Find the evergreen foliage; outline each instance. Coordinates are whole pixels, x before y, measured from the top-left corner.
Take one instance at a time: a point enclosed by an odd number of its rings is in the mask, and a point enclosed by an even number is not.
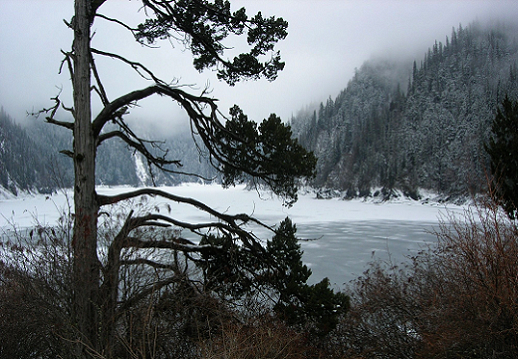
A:
[[[51,156],[47,148],[34,140],[32,136],[24,129],[20,125],[16,124],[2,108],[0,112],[0,186],[15,194],[20,190],[32,192],[33,191],[45,193],[52,191],[52,174],[46,167],[46,163],[50,163]]]
[[[287,22],[281,18],[264,18],[260,11],[251,18],[246,14],[245,7],[231,13],[229,1],[218,0],[213,2],[184,0],[169,2],[164,2],[152,0],[143,0],[143,4],[153,10],[157,18],[151,18],[139,25],[135,37],[138,42],[151,44],[159,40],[173,37],[179,33],[189,34],[188,38],[189,48],[193,56],[193,65],[198,71],[223,65],[217,71],[218,78],[224,80],[231,86],[243,79],[258,79],[263,77],[271,81],[275,80],[278,72],[284,68],[284,64],[281,60],[279,51],[271,54],[271,59],[261,63],[260,58],[271,53],[274,49],[274,44],[287,36]],[[232,60],[223,60],[223,52],[228,49],[222,42],[230,35],[239,35],[246,34],[248,44],[251,48],[249,52],[239,54]]]
[[[208,288],[215,291],[225,298],[240,299],[244,297],[253,297],[266,292],[276,298],[274,309],[287,324],[311,327],[315,335],[325,335],[335,328],[338,323],[340,316],[348,310],[348,297],[342,293],[333,291],[327,278],[316,284],[310,285],[306,283],[311,274],[311,270],[302,262],[302,251],[296,237],[296,227],[288,217],[275,230],[275,235],[267,243],[261,260],[247,247],[238,245],[229,237],[206,236],[200,244],[221,248],[216,252],[203,254],[199,265],[203,270],[205,280]]]
[[[518,151],[518,101],[512,101],[506,96],[501,105],[499,106],[491,127],[492,135],[489,140],[486,148],[491,160],[491,172],[493,176],[493,181],[496,191],[496,195],[502,206],[510,217],[514,219],[517,215],[518,193],[518,161],[517,157]]]
[[[292,135],[290,127],[282,123],[280,118],[273,114],[258,126],[255,122],[248,120],[247,116],[235,105],[230,111],[232,118],[225,123],[225,128],[215,133],[219,141],[217,150],[226,156],[227,160],[222,164],[223,180],[224,187],[243,181],[248,177],[257,178],[267,185],[275,193],[287,199],[287,205],[291,205],[297,198],[296,192],[297,184],[293,173],[297,173],[301,177],[312,178],[315,174],[314,170],[316,163],[316,159],[312,153],[305,150]],[[237,132],[240,137],[235,137]],[[290,157],[285,155],[291,153]]]
[[[331,289],[329,279],[325,278],[319,283],[312,285],[306,283],[311,274],[311,270],[302,262],[302,251],[295,235],[296,227],[287,217],[280,225],[271,241],[267,242],[267,250],[272,256],[276,264],[273,276],[269,280],[273,288],[280,294],[274,309],[290,324],[313,326],[316,335],[325,335],[335,328],[341,315],[347,312],[349,305],[349,298],[341,292],[335,292]]]

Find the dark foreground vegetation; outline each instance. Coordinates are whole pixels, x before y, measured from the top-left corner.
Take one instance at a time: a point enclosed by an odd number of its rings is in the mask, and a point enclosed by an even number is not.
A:
[[[341,314],[347,311],[349,304],[347,295],[329,290],[327,279],[316,285],[305,284],[311,272],[301,261],[302,253],[295,237],[295,227],[288,219],[279,226],[274,237],[266,243],[265,255],[276,257],[276,265],[265,260],[259,261],[243,247],[227,248],[227,256],[214,256],[208,253],[195,260],[192,253],[151,248],[144,256],[133,249],[126,250],[120,261],[129,264],[120,271],[119,284],[119,303],[113,315],[115,330],[101,351],[97,351],[86,342],[88,358],[187,358],[210,357],[258,357],[307,355],[318,350],[316,344],[337,326]],[[78,327],[73,317],[74,283],[73,273],[72,222],[70,216],[64,215],[58,228],[36,227],[26,236],[18,234],[1,245],[0,257],[0,358],[76,358]],[[121,209],[113,214],[114,219],[103,224],[103,237],[108,238],[122,226]],[[152,241],[168,235],[168,230],[149,228],[138,234],[141,241]],[[109,261],[110,247],[99,248],[101,264],[105,269]],[[169,265],[149,266],[169,257]],[[176,273],[175,280],[163,285],[171,277],[170,270]],[[203,242],[224,240],[206,237]],[[255,271],[255,276],[246,276],[247,271]],[[100,327],[95,333],[100,337],[103,333]]]
[[[282,243],[291,250],[277,253],[293,258],[300,265],[277,282],[282,286],[266,290],[266,281],[254,283],[261,291],[251,287],[225,286],[231,282],[209,280],[216,273],[200,262],[200,266],[176,268],[185,272],[183,278],[126,307],[118,318],[111,345],[112,354],[90,352],[92,358],[515,358],[518,354],[518,225],[504,213],[496,202],[487,197],[462,216],[444,217],[437,231],[438,244],[419,253],[404,265],[375,262],[340,295],[326,291],[327,285],[301,286],[300,280],[311,272],[300,263],[300,249],[295,241],[278,240],[289,238],[294,229],[287,221],[268,246],[273,247]],[[72,276],[71,222],[64,216],[60,228],[36,228],[24,242],[2,243],[0,266],[0,358],[74,358],[76,328],[71,315],[73,295]],[[158,279],[161,269],[147,270],[143,264],[121,273],[121,294],[123,298]],[[308,298],[305,306],[286,305],[290,300],[274,302],[268,295],[280,289],[285,294],[305,293],[314,298]],[[123,261],[136,260],[129,251]],[[153,250],[147,258],[155,258],[161,254]],[[346,306],[350,296],[350,308],[342,308],[336,303]],[[178,259],[186,254],[175,252],[174,256]],[[148,231],[143,237],[158,234]],[[326,307],[331,299],[334,307]]]
[[[518,269],[516,262],[518,251],[518,229],[515,222],[508,219],[492,201],[479,204],[476,210],[466,212],[463,218],[445,218],[437,232],[438,246],[418,253],[409,264],[399,266],[388,263],[374,263],[351,287],[352,309],[339,330],[344,341],[344,347],[367,357],[408,358],[515,358],[518,354]]]
[[[514,358],[518,356],[518,226],[512,184],[517,182],[516,172],[509,171],[508,150],[516,141],[517,131],[512,128],[518,109],[516,103],[506,98],[493,121],[491,140],[485,147],[491,160],[492,177],[489,181],[487,194],[476,199],[473,206],[462,215],[443,217],[436,232],[437,244],[420,252],[405,263],[375,262],[343,292],[334,293],[326,280],[312,286],[305,284],[311,272],[302,262],[302,253],[296,237],[296,228],[288,218],[275,230],[272,239],[264,243],[264,258],[260,259],[248,248],[216,236],[204,236],[198,248],[213,248],[214,252],[202,250],[197,258],[185,247],[163,249],[157,246],[144,247],[145,243],[161,243],[158,239],[172,235],[181,239],[180,233],[151,226],[135,232],[141,246],[125,248],[118,256],[123,265],[118,276],[118,302],[113,311],[113,330],[103,351],[97,351],[85,342],[87,358],[110,358]],[[19,235],[0,246],[0,356],[8,358],[74,358],[80,337],[73,313],[74,289],[73,264],[73,218],[64,212],[59,226],[54,228],[36,227],[26,236]],[[115,208],[99,226],[101,242],[99,257],[105,277],[113,246],[109,239],[128,225],[127,208],[147,212],[145,201]],[[94,335],[102,335],[101,326]]]

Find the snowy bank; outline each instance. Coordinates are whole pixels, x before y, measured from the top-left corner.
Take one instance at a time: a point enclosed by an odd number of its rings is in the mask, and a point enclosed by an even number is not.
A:
[[[318,199],[316,193],[307,191],[299,195],[299,200],[290,208],[284,207],[281,200],[266,192],[258,192],[254,190],[247,190],[244,185],[224,189],[215,184],[206,185],[191,183],[187,183],[179,186],[160,188],[176,195],[197,199],[221,212],[236,214],[241,213],[252,215],[268,224],[274,224],[289,216],[297,224],[328,222],[367,221],[386,221],[397,220],[427,222],[437,222],[439,217],[448,211],[458,213],[464,210],[465,206],[430,201],[426,202],[418,201],[403,197],[390,201],[381,201],[358,199],[343,200],[339,198]],[[59,217],[72,201],[73,194],[70,190],[50,195],[28,194],[16,197],[0,198],[0,228],[14,224],[20,227],[32,226],[36,221],[42,224],[55,224]],[[158,198],[148,198],[147,207],[171,207],[172,215],[184,220],[202,220],[203,216],[194,208]],[[134,189],[126,187],[98,187],[99,194],[112,195]]]

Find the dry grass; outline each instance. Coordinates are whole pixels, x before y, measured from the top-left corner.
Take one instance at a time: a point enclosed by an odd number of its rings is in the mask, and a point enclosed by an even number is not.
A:
[[[304,336],[287,327],[282,323],[277,321],[271,317],[266,316],[258,319],[252,320],[247,324],[226,324],[220,336],[203,342],[201,346],[202,357],[206,359],[231,359],[236,358],[245,359],[249,358],[278,359],[293,359],[310,357],[311,353],[310,348],[306,345]]]

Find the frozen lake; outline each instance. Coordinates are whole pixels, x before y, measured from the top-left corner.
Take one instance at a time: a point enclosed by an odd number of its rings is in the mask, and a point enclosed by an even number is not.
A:
[[[231,214],[244,213],[254,216],[268,225],[275,226],[288,215],[297,226],[297,234],[302,239],[301,244],[304,251],[304,260],[313,271],[310,282],[316,282],[327,276],[338,287],[362,274],[367,263],[373,259],[373,253],[377,258],[388,259],[388,252],[395,263],[399,263],[409,254],[414,253],[427,243],[435,241],[435,236],[429,232],[437,226],[439,217],[448,213],[460,213],[465,209],[459,206],[451,205],[424,204],[406,199],[379,204],[358,199],[345,201],[337,199],[318,200],[313,193],[299,195],[299,201],[291,208],[282,207],[282,201],[267,194],[244,190],[244,185],[224,190],[218,185],[185,184],[177,187],[166,187],[162,189],[180,196],[195,198],[220,211]],[[18,228],[29,227],[36,222],[53,225],[59,217],[59,210],[65,208],[67,196],[61,193],[50,196],[40,195],[0,199],[0,227],[4,233],[12,228],[13,222]],[[149,199],[144,206],[149,208],[170,206],[172,216],[183,221],[200,222],[210,218],[187,206],[161,200]],[[130,188],[98,188],[101,194],[114,194]],[[255,234],[264,235],[259,229]]]
[[[390,260],[397,265],[406,260],[407,256],[415,253],[426,245],[434,242],[436,238],[431,232],[438,222],[428,222],[397,220],[386,220],[376,221],[323,222],[308,226],[300,224],[298,233],[302,237],[314,237],[320,234],[322,238],[314,241],[302,242],[302,247],[304,251],[304,261],[312,269],[313,275],[310,282],[316,282],[327,276],[335,286],[339,287],[362,274],[367,264],[375,258],[385,260]]]

